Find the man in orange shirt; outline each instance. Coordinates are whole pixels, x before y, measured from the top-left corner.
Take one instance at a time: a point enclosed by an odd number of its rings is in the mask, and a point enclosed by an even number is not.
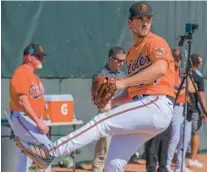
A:
[[[184,150],[183,172],[191,172],[191,170],[186,167],[185,162],[185,157],[188,144],[190,142],[191,134],[191,120],[185,120],[185,135],[184,142],[183,144],[183,139],[184,115],[185,95],[185,87],[183,87],[180,91],[180,92],[174,106],[172,123],[171,124],[171,139],[169,145],[168,151],[167,166],[168,171],[172,171],[171,167],[172,159],[173,159],[176,148],[178,149],[177,155],[176,168],[176,172],[180,172],[181,170],[182,164],[182,147]],[[179,50],[173,49],[172,52],[175,62],[175,94],[177,94],[178,93],[181,82],[180,70],[181,62],[181,57],[182,59],[181,53]],[[188,91],[192,93],[196,91],[195,90],[192,84],[192,82],[189,82],[189,84]]]
[[[41,82],[37,75],[33,72],[42,68],[43,56],[47,56],[47,54],[43,52],[42,46],[35,44],[29,44],[25,49],[23,55],[23,63],[15,71],[10,81],[10,110],[11,114],[10,115],[9,122],[13,131],[15,135],[19,137],[25,141],[31,141],[36,143],[40,143],[42,142],[47,143],[51,143],[49,139],[48,139],[46,135],[48,132],[48,127],[41,118],[44,113],[45,104],[44,99],[44,90]],[[26,158],[28,157],[20,151],[19,153],[19,161],[18,163],[17,172],[29,172],[29,167],[31,160]],[[47,171],[50,172],[50,168],[48,168]]]
[[[110,146],[105,164],[105,172],[123,172],[126,164],[135,151],[147,141],[158,134],[164,131],[170,124],[173,112],[174,94],[174,61],[172,56],[170,47],[164,39],[150,32],[152,20],[152,9],[147,2],[136,2],[130,7],[129,12],[128,24],[133,36],[134,43],[129,50],[126,60],[128,71],[128,77],[116,80],[116,89],[127,89],[127,91],[120,95],[114,98],[110,101],[113,108],[107,112],[104,112],[97,115],[84,126],[72,133],[55,141],[52,145],[28,143],[16,137],[16,144],[42,168],[46,168],[51,163],[54,158],[73,151],[90,143],[103,137],[111,135],[112,137]]]

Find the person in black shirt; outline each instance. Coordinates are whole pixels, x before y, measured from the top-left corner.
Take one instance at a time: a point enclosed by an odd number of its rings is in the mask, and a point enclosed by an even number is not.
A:
[[[189,160],[189,166],[194,166],[199,168],[203,168],[203,164],[202,163],[198,161],[198,151],[200,142],[200,138],[199,133],[201,132],[202,128],[203,121],[206,120],[206,116],[205,115],[199,107],[198,102],[199,104],[198,95],[197,97],[196,93],[189,93],[190,98],[190,102],[188,106],[188,117],[190,116],[192,119],[192,134],[191,153],[191,157]],[[202,103],[205,109],[205,111],[207,110],[207,106],[206,101],[204,89],[204,81],[202,75],[199,70],[201,68],[202,64],[202,57],[198,54],[193,54],[191,55],[192,69],[192,75],[193,81],[197,87],[198,93]]]

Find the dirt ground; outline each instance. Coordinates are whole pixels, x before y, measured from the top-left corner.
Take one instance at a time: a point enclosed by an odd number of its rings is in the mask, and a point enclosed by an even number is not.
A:
[[[129,163],[126,168],[125,172],[146,172],[145,165],[145,160],[137,160],[137,161],[133,163]],[[204,164],[204,168],[200,169],[196,168],[189,168],[195,172],[207,172],[207,154],[201,154],[203,155],[199,155],[199,160]],[[75,172],[91,172],[91,165],[82,165],[82,169],[76,169]],[[54,168],[53,167],[52,172],[70,172],[74,171],[72,169],[64,168]],[[31,170],[33,171],[29,171],[32,172],[39,172],[36,170]],[[186,163],[188,166],[188,159],[186,159]],[[172,168],[174,168],[174,165],[172,165]]]

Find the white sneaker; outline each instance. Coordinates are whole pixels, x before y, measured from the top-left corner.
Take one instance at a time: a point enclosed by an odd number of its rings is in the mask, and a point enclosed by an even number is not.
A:
[[[167,165],[166,167],[168,171],[168,172],[172,172],[174,171],[170,168],[172,167]]]
[[[169,169],[168,172],[173,172],[173,170],[171,169]]]
[[[192,172],[194,172],[190,170],[190,169],[186,167],[182,170],[184,171],[181,171],[181,169],[176,169],[175,172]]]
[[[203,168],[204,166],[202,163],[197,160],[195,160],[189,159],[189,166],[194,166],[199,168]]]

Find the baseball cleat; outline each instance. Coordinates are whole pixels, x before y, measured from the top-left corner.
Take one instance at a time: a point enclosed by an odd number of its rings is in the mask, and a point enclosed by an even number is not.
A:
[[[35,164],[40,168],[42,169],[46,169],[52,162],[55,157],[50,155],[47,147],[43,144],[35,145],[37,144],[29,143],[29,142],[27,143],[20,139],[19,137],[15,136],[14,140],[16,144],[16,146],[20,148],[22,152],[32,159]]]

